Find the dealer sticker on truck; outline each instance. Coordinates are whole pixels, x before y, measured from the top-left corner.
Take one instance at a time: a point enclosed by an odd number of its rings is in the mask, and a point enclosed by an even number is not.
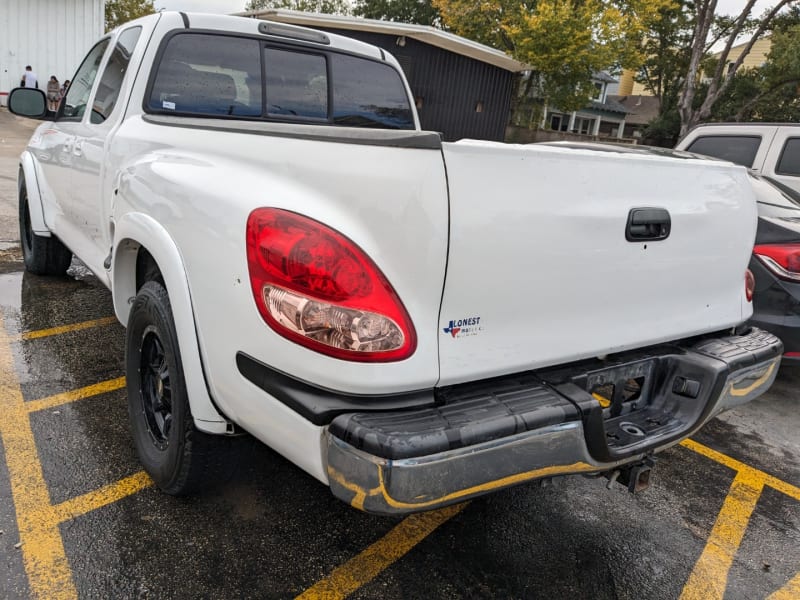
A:
[[[484,329],[480,324],[480,317],[475,316],[456,320],[450,320],[448,326],[442,329],[445,334],[450,334],[452,338],[458,339],[463,337],[467,337],[476,335]]]

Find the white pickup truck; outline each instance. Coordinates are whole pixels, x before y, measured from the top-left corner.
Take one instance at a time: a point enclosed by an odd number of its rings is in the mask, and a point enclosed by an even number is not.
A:
[[[24,266],[35,274],[64,275],[73,252],[112,290],[115,314],[126,327],[127,388],[132,433],[142,464],[168,494],[187,493],[200,485],[231,437],[244,429],[332,488],[333,494],[365,512],[398,514],[431,509],[521,482],[563,474],[604,473],[633,489],[646,483],[652,455],[692,434],[719,411],[761,395],[774,380],[783,348],[775,336],[740,325],[751,315],[752,278],[746,273],[756,227],[756,208],[744,168],[725,163],[598,147],[519,146],[475,141],[443,143],[435,133],[421,131],[408,85],[395,58],[378,48],[323,32],[245,18],[162,12],[127,24],[103,37],[87,54],[56,114],[48,114],[41,91],[17,88],[8,99],[13,113],[43,119],[21,158],[18,186]]]

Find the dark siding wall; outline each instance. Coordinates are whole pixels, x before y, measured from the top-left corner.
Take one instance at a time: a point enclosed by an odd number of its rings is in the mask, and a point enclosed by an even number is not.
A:
[[[396,45],[397,37],[360,31],[328,29],[332,33],[343,35],[380,47],[394,55],[402,66],[418,104],[422,103],[418,110],[423,129],[441,132],[445,140],[450,141],[466,138],[503,141],[510,108],[513,74],[509,71],[408,38],[404,47]],[[482,102],[482,112],[476,112],[476,106]]]

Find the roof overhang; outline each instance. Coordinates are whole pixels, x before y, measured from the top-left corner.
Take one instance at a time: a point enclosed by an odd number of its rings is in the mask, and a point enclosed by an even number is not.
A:
[[[529,71],[529,67],[498,50],[453,34],[428,26],[342,16],[276,9],[242,11],[236,15],[241,16],[286,23],[315,28],[327,28],[368,32],[409,38],[513,72]]]

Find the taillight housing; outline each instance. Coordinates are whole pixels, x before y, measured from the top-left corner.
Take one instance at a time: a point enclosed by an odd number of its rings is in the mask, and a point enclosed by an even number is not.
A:
[[[766,268],[778,277],[785,280],[792,281],[800,281],[800,243],[792,243],[788,244],[761,244],[754,247],[754,254]]]
[[[268,325],[282,336],[315,351],[344,360],[364,362],[386,362],[403,360],[412,355],[416,348],[416,335],[410,318],[396,292],[378,267],[356,244],[340,233],[306,216],[277,208],[259,208],[252,212],[247,220],[246,238],[250,281],[257,308]]]

